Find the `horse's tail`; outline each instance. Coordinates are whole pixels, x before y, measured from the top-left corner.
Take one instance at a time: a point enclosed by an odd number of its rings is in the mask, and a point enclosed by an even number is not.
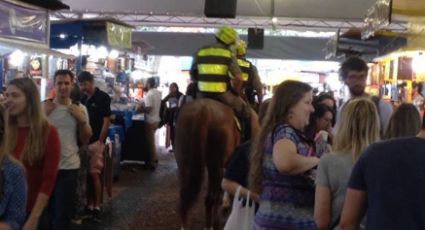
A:
[[[179,150],[182,158],[180,168],[180,201],[179,210],[183,223],[187,223],[187,219],[188,213],[197,199],[201,190],[202,182],[203,182],[205,167],[205,159],[207,144],[208,133],[209,115],[207,107],[201,105],[199,112],[191,113],[191,116],[186,117],[185,122],[185,129],[180,131],[178,139],[183,140],[179,145]]]

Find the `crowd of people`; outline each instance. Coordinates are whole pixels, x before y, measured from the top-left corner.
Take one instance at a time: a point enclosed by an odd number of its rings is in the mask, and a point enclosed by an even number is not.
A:
[[[240,44],[237,56],[232,56],[229,46],[236,43],[236,31],[225,28],[218,32],[216,44],[198,49],[191,71],[192,81],[184,96],[175,83],[171,83],[169,93],[163,100],[154,78],[147,79],[145,99],[136,110],[145,114],[146,134],[150,154],[148,166],[154,170],[159,162],[155,144],[155,131],[164,124],[169,127],[172,146],[179,109],[196,98],[208,98],[221,101],[233,108],[241,126],[242,142],[228,162],[221,187],[231,196],[237,192],[246,199],[248,192],[257,205],[253,229],[322,230],[333,229],[425,229],[424,170],[425,126],[416,105],[404,103],[395,109],[388,103],[365,92],[368,67],[365,61],[358,57],[349,57],[340,65],[340,79],[348,86],[351,98],[339,107],[333,96],[325,93],[314,97],[312,87],[305,83],[287,80],[277,86],[271,99],[263,101],[256,68],[244,58],[246,46]],[[58,70],[54,75],[55,96],[41,103],[38,88],[31,78],[18,78],[9,82],[0,106],[0,208],[0,230],[7,229],[69,229],[72,218],[77,221],[85,217],[99,222],[102,207],[100,175],[103,167],[103,156],[111,115],[109,95],[94,86],[94,76],[88,72],[81,72],[76,80],[71,70]],[[252,111],[259,102],[259,122],[261,126],[258,133],[250,132],[250,126],[257,117]],[[207,68],[211,64],[227,63],[226,68]],[[76,81],[83,96],[74,96]],[[252,91],[256,91],[257,100],[253,99]],[[229,73],[234,76],[229,83]],[[161,112],[161,104],[167,109]]]
[[[393,111],[393,106],[381,99],[370,96],[365,91],[368,67],[365,61],[358,57],[349,57],[341,64],[340,73],[341,78],[350,90],[351,98],[337,109],[335,101],[331,95],[325,94],[313,97],[311,87],[307,84],[295,81],[286,81],[277,86],[272,99],[264,102],[260,108],[267,107],[265,115],[261,115],[261,131],[254,139],[238,147],[228,163],[221,188],[233,196],[240,185],[240,196],[245,197],[251,191],[251,197],[258,205],[254,221],[254,229],[289,229],[293,230],[342,229],[423,229],[425,225],[425,214],[423,193],[425,189],[423,185],[425,172],[422,166],[425,160],[423,149],[425,145],[425,128],[417,107],[411,104],[403,103]]]
[[[420,208],[424,203],[422,194],[425,190],[423,183],[425,172],[421,165],[425,160],[425,155],[419,153],[425,144],[425,128],[416,104],[401,104],[393,114],[394,106],[376,96],[365,93],[369,67],[361,57],[348,57],[340,66],[340,79],[350,90],[350,99],[338,106],[333,95],[324,93],[313,97],[313,90],[310,85],[296,81],[284,81],[274,89],[272,100],[263,102],[260,108],[261,127],[258,133],[247,133],[252,115],[249,101],[241,100],[244,96],[240,86],[245,76],[243,61],[238,61],[232,50],[238,46],[237,32],[228,27],[221,27],[216,34],[216,43],[204,46],[196,52],[190,73],[192,81],[195,85],[198,97],[217,100],[231,107],[242,125],[242,140],[248,141],[237,147],[232,158],[228,162],[221,187],[230,195],[238,194],[246,199],[249,193],[257,205],[253,229],[317,230],[321,229],[423,229],[425,225],[425,210]],[[223,204],[229,200],[225,194]]]
[[[100,175],[103,164],[103,150],[108,131],[110,115],[110,99],[108,95],[94,86],[93,76],[88,72],[83,72],[77,77],[83,96],[81,101],[76,101],[71,98],[71,93],[75,86],[74,74],[68,70],[57,70],[54,75],[55,96],[41,103],[38,87],[31,78],[17,78],[9,82],[0,109],[0,157],[2,172],[1,176],[0,229],[69,229],[72,218],[80,218],[84,215],[95,221],[99,221],[101,207],[100,197]],[[88,157],[84,158],[80,151],[86,149]]]
[[[83,219],[90,219],[96,222],[100,221],[102,206],[101,174],[104,166],[103,154],[110,124],[111,111],[110,106],[111,100],[108,94],[95,87],[93,74],[85,71],[81,72],[76,79],[70,70],[57,70],[54,75],[54,95],[41,103],[38,87],[31,78],[18,78],[10,81],[5,91],[5,96],[0,107],[0,163],[4,172],[0,177],[1,200],[0,205],[0,229],[62,229],[69,229],[71,223],[81,224]],[[161,101],[166,103],[166,124],[171,127],[171,135],[174,136],[175,115],[181,94],[178,90],[178,86],[174,83],[170,85],[170,94],[162,100],[154,77],[146,80],[146,94],[142,103],[138,107],[136,111],[145,114],[147,148],[150,154],[147,167],[154,170],[158,163],[155,142],[155,133],[162,119],[160,112]]]

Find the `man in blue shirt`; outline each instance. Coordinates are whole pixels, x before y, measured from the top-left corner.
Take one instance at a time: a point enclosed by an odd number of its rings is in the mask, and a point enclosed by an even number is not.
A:
[[[363,216],[367,212],[367,218],[366,229],[371,230],[392,230],[409,229],[407,230],[425,229],[425,122],[423,122],[422,131],[415,137],[410,137],[382,142],[371,145],[360,158],[354,168],[349,183],[344,208],[342,214],[340,225],[340,229],[345,230],[358,229]]]

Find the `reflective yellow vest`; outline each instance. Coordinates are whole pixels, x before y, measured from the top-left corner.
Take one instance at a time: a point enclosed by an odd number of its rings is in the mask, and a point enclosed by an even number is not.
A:
[[[249,76],[251,68],[251,63],[248,61],[244,59],[240,58],[238,58],[238,64],[242,72],[242,79],[245,84],[249,79]]]
[[[232,52],[228,49],[216,47],[206,47],[199,50],[197,54],[198,83],[198,89],[200,92],[215,93],[223,93],[228,91],[229,75],[229,66],[232,60]]]

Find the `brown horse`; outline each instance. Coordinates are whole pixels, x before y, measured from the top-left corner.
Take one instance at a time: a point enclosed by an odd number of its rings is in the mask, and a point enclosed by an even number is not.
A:
[[[207,194],[205,198],[206,224],[206,229],[218,229],[219,223],[218,213],[221,194],[221,182],[223,175],[223,168],[225,163],[231,155],[238,144],[240,140],[240,134],[234,119],[234,114],[231,108],[214,100],[206,99],[199,99],[182,107],[179,113],[176,126],[175,147],[175,154],[179,170],[180,186],[180,198],[179,211],[182,222],[183,228],[188,228],[188,214],[200,194],[205,170],[205,168],[208,174],[208,187]],[[253,128],[254,133],[258,127],[254,123]],[[252,120],[256,120],[255,114]]]

